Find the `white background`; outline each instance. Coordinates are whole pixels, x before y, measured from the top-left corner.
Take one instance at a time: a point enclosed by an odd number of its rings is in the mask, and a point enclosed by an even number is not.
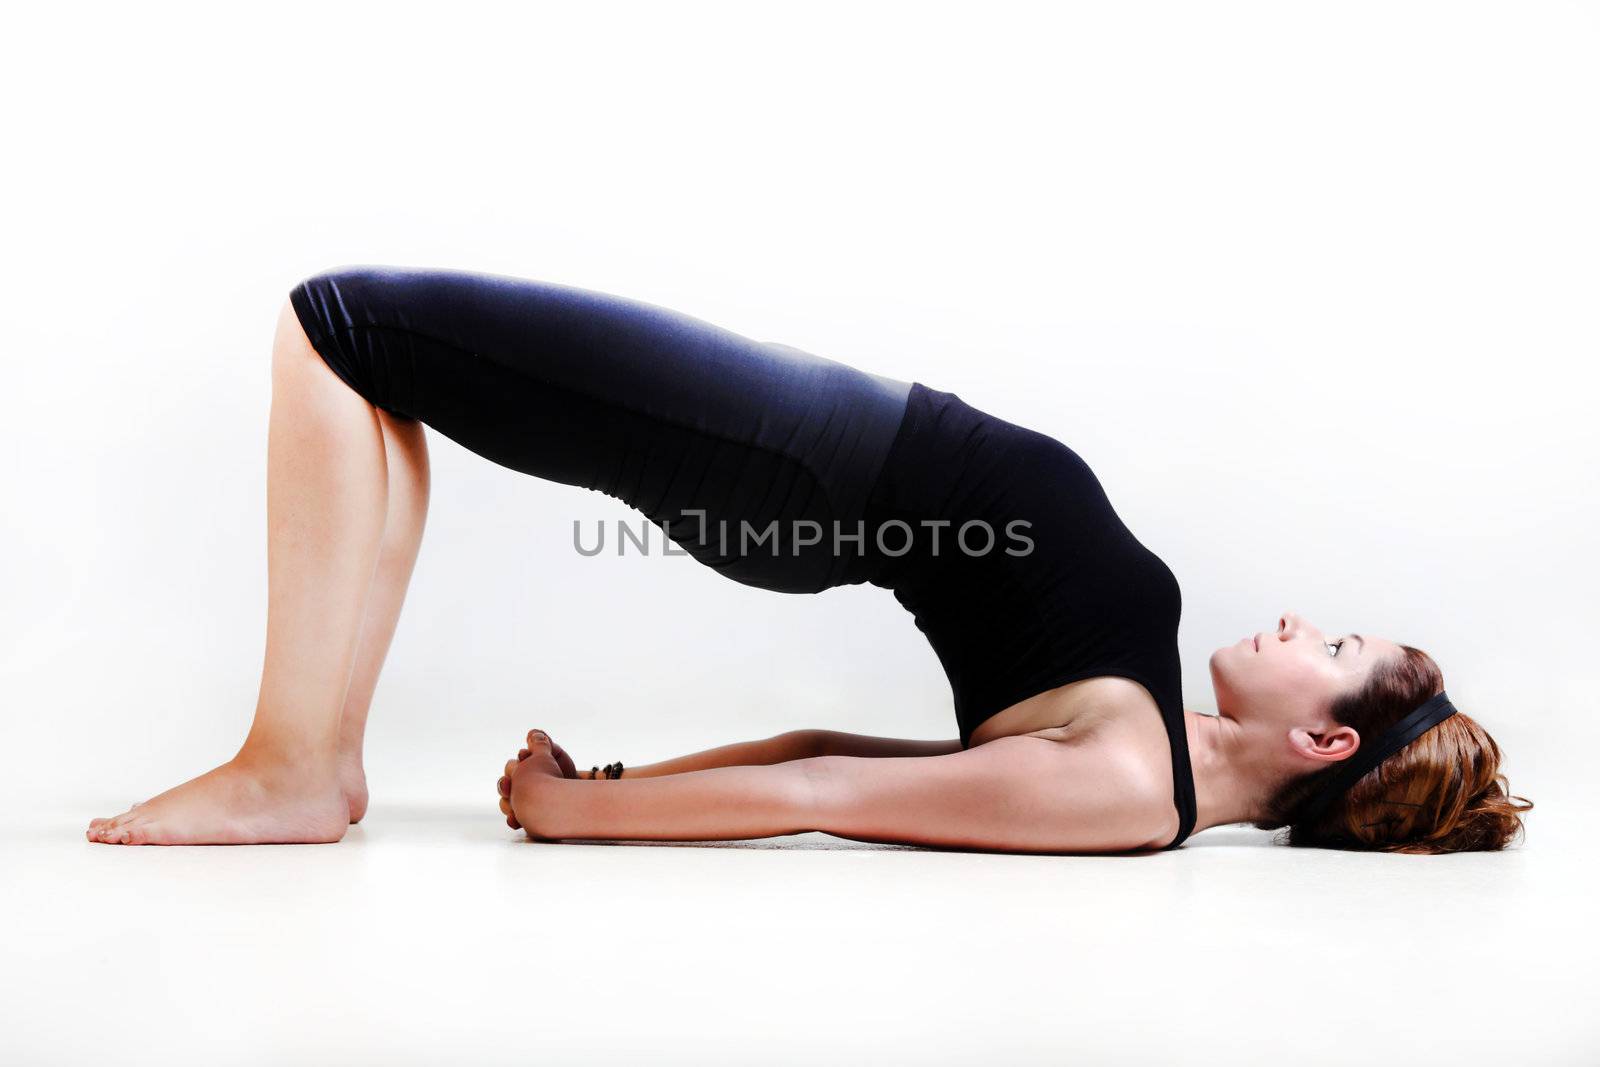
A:
[[[64,834],[225,760],[235,751],[252,714],[264,643],[266,434],[271,330],[287,289],[307,274],[353,262],[455,267],[542,278],[640,298],[897,378],[919,380],[1068,443],[1092,465],[1126,522],[1180,579],[1186,706],[1214,710],[1206,658],[1293,608],[1331,632],[1377,633],[1433,653],[1453,698],[1502,742],[1514,790],[1535,800],[1528,845],[1584,816],[1593,796],[1582,761],[1595,743],[1594,423],[1600,231],[1595,9],[1577,4],[770,5],[274,5],[247,12],[216,6],[28,7],[7,28],[0,420],[0,799],[13,813],[60,812]],[[403,803],[479,804],[494,825],[492,782],[527,727],[545,727],[584,764],[652,760],[808,725],[901,736],[955,737],[948,687],[932,653],[888,592],[865,585],[801,598],[737,586],[684,557],[583,558],[571,549],[571,522],[630,518],[615,500],[495,467],[430,431],[435,491],[420,560],[368,730],[374,826]]]

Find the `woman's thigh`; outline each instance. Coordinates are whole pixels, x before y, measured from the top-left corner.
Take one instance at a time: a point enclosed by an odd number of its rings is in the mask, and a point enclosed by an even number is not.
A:
[[[676,311],[627,298],[531,279],[458,270],[352,265],[320,273],[298,283],[289,297],[314,347],[342,379],[375,406],[426,424],[495,463],[535,476],[606,493],[639,510],[700,561],[739,582],[787,592],[810,592],[869,578],[873,566],[872,537],[851,541],[903,414],[909,385],[776,343],[759,342]]]

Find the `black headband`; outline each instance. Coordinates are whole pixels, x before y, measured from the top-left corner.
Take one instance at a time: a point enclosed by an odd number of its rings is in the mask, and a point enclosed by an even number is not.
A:
[[[1295,822],[1307,821],[1316,817],[1333,801],[1386,759],[1456,712],[1446,693],[1441,691],[1406,716],[1372,742],[1359,747],[1356,754],[1344,760],[1341,766],[1324,784],[1322,788],[1301,805],[1294,817]]]

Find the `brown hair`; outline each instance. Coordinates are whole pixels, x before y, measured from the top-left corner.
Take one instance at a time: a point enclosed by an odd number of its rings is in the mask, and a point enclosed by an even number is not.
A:
[[[1294,822],[1295,810],[1338,769],[1338,764],[1292,779],[1277,790],[1253,825],[1266,831],[1287,827],[1288,845],[1423,854],[1504,849],[1523,828],[1521,814],[1534,806],[1524,798],[1510,795],[1508,779],[1500,771],[1502,755],[1497,743],[1477,722],[1459,710],[1378,765],[1311,821]],[[1357,730],[1363,740],[1373,739],[1443,688],[1442,673],[1427,652],[1401,644],[1402,654],[1375,670],[1364,688],[1333,703],[1331,717]]]

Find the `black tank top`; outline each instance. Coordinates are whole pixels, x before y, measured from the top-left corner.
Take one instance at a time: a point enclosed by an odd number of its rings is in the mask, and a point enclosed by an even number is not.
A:
[[[949,678],[963,748],[981,722],[1021,700],[1072,681],[1109,674],[1141,683],[1160,708],[1169,740],[1179,832],[1164,848],[1176,848],[1193,830],[1196,811],[1183,708],[1177,634],[1181,608],[1180,587],[1167,565],[1134,537],[1115,512],[1096,475],[1072,449],[1050,437],[972,408],[957,396],[916,382],[909,391],[906,412],[868,503],[868,541],[881,551],[871,583],[891,590],[926,637]]]

